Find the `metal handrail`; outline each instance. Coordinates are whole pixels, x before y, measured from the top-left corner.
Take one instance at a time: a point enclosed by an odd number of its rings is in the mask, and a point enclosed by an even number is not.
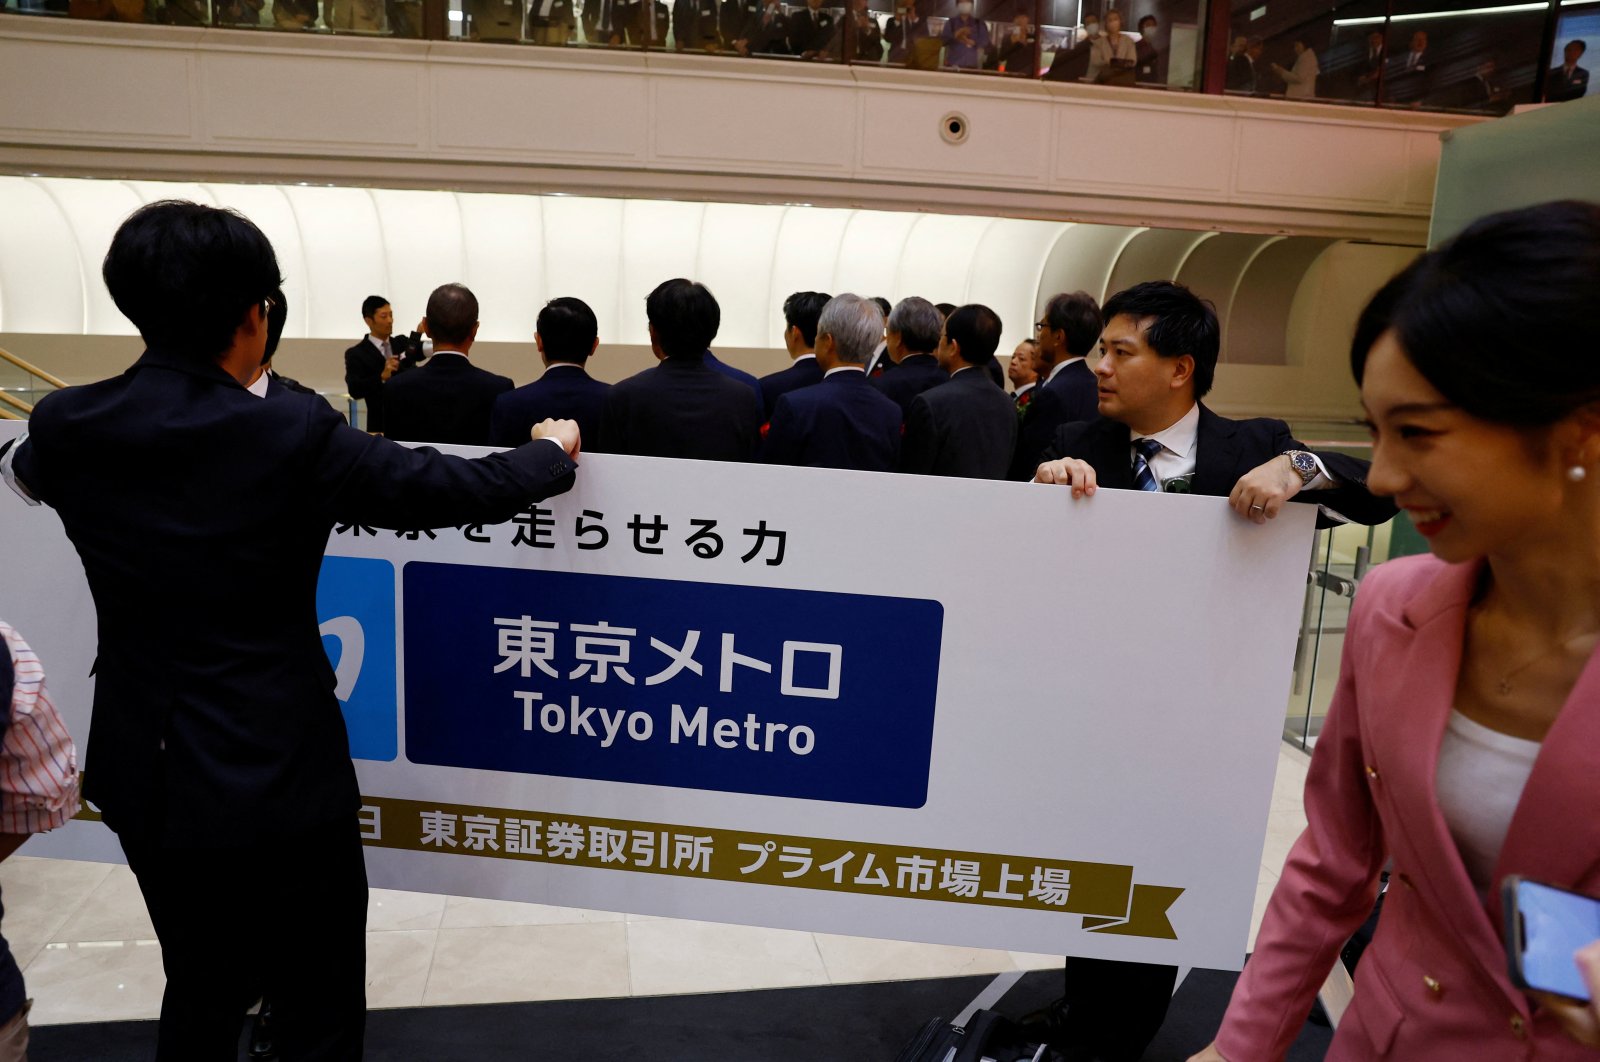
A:
[[[24,413],[31,414],[34,408],[32,405],[19,399],[15,398],[4,391],[0,389],[0,401]]]
[[[4,360],[45,381],[56,388],[64,388],[68,386],[66,382],[19,357],[3,349],[0,349],[0,360]]]

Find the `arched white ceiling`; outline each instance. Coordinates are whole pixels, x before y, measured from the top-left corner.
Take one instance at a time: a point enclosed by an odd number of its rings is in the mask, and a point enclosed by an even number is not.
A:
[[[237,209],[263,228],[278,253],[291,311],[286,337],[345,338],[360,334],[360,302],[373,293],[391,299],[400,328],[414,327],[434,286],[460,280],[480,297],[483,340],[527,342],[543,302],[562,295],[579,296],[595,308],[604,344],[645,344],[644,296],[661,280],[683,275],[703,281],[718,297],[723,316],[717,345],[733,348],[780,348],[783,300],[794,290],[847,291],[892,300],[918,294],[936,302],[983,302],[1003,319],[1002,354],[1031,333],[1036,312],[1053,292],[1083,288],[1102,298],[1108,286],[1171,276],[1231,295],[1264,239],[974,216],[785,206],[331,187],[0,177],[0,333],[131,334],[99,279],[100,262],[118,224],[139,205],[160,199],[185,198]],[[1270,288],[1284,303],[1273,330],[1285,319],[1299,278],[1279,278]],[[1311,247],[1281,257],[1302,271],[1316,256]]]

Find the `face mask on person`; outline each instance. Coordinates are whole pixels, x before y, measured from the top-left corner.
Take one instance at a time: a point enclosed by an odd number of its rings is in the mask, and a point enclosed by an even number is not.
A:
[[[1085,22],[1085,35],[1088,37],[1097,37],[1100,33],[1100,27],[1098,22]]]
[[[957,4],[957,11],[959,15],[968,16],[972,14],[974,6],[972,2],[962,2]]]

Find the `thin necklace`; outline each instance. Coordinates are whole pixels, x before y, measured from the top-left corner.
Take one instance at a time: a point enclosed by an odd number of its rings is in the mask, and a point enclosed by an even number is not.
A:
[[[1497,682],[1497,693],[1502,696],[1510,695],[1513,690],[1512,678],[1559,650],[1563,650],[1582,639],[1600,634],[1600,628],[1579,633],[1545,649],[1535,656],[1507,672]]]

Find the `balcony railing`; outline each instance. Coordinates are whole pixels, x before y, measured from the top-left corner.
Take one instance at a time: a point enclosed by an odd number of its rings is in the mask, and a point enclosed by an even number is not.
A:
[[[1468,7],[1431,0],[1289,0],[1269,6],[1260,0],[1234,0],[1229,7],[1207,0],[975,0],[851,0],[843,7],[760,0],[530,0],[2,0],[0,12],[231,29],[505,43],[542,47],[666,51],[798,63],[951,71],[964,74],[1395,108],[1497,115],[1520,103],[1571,98],[1587,35],[1600,37],[1600,0],[1553,0]]]

